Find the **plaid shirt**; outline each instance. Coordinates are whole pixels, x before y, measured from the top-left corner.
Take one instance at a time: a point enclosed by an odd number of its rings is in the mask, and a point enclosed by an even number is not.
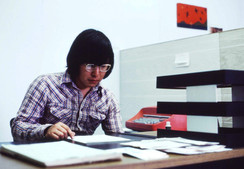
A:
[[[115,132],[119,133],[123,132],[122,128],[120,112],[118,104],[113,94],[106,89],[99,85],[91,89],[91,90],[84,99],[81,92],[72,81],[69,74],[67,72],[61,73],[39,76],[30,86],[14,121],[12,125],[12,133],[15,140],[39,140],[44,138],[44,130],[48,127],[58,122],[62,122],[69,126],[72,131],[79,132],[86,134],[93,134],[96,128],[101,124],[103,129],[107,133]]]

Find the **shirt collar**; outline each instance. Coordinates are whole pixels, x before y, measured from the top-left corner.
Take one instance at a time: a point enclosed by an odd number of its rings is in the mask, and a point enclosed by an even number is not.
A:
[[[72,80],[70,75],[67,70],[66,70],[63,75],[61,81],[61,86],[64,85],[72,85],[73,87],[78,89],[74,82]]]
[[[73,87],[77,88],[77,87],[73,81],[72,80],[70,75],[67,70],[66,70],[64,74],[63,75],[61,82],[61,84],[72,84],[73,86]],[[101,91],[102,90],[102,86],[100,84],[99,82],[99,84],[91,89],[91,91],[96,91],[94,92]]]
[[[63,75],[61,83],[63,84],[66,83],[71,83],[74,81],[71,80],[71,76],[70,75],[67,71],[67,69]]]

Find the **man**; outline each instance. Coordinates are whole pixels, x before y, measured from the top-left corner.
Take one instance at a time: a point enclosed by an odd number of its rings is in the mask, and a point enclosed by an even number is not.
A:
[[[82,135],[93,134],[96,128],[101,124],[105,133],[119,133],[123,132],[121,122],[121,118],[118,104],[112,93],[100,85],[101,81],[109,76],[112,71],[114,63],[114,56],[111,44],[109,40],[102,32],[92,29],[88,29],[79,34],[73,43],[67,57],[67,70],[63,73],[59,73],[40,76],[31,84],[26,94],[18,113],[11,126],[12,128],[12,134],[15,141],[22,140],[29,140],[54,139],[58,140],[67,138],[69,135],[72,139],[75,134]]]

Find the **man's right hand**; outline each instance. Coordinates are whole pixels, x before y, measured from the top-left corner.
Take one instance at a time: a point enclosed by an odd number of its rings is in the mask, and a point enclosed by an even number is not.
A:
[[[65,124],[61,122],[59,122],[55,124],[48,128],[45,135],[46,138],[57,139],[55,140],[66,139],[69,135],[73,140],[73,138],[75,135],[75,133],[71,131],[71,129]]]

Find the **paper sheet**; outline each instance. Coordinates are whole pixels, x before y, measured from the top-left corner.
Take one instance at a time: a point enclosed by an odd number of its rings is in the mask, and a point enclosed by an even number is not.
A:
[[[189,146],[190,144],[176,142],[172,141],[162,140],[152,139],[154,140],[149,140],[135,141],[131,142],[121,143],[121,145],[128,146],[137,147],[143,149],[155,149],[160,150],[179,147]]]
[[[120,137],[105,135],[87,135],[83,136],[75,136],[73,140],[78,142],[86,144],[89,143],[98,143],[113,142],[121,142],[130,141],[132,140]]]
[[[121,153],[132,156],[139,159],[147,161],[153,160],[157,160],[164,159],[169,157],[168,154],[157,150],[148,149],[144,150],[135,148],[127,147],[123,147],[125,148],[119,148],[107,150],[109,151]]]
[[[233,150],[229,148],[225,148],[225,146],[223,145],[211,145],[209,146],[195,146],[183,147],[168,149],[164,150],[165,152],[172,153],[180,154],[184,155],[188,155],[199,154],[208,153],[219,152]]]
[[[173,137],[169,138],[163,137],[165,138],[158,138],[155,140],[167,141],[171,141],[176,142],[189,144],[196,145],[216,145],[220,143],[218,142],[213,142],[203,141],[188,139],[180,137]]]

